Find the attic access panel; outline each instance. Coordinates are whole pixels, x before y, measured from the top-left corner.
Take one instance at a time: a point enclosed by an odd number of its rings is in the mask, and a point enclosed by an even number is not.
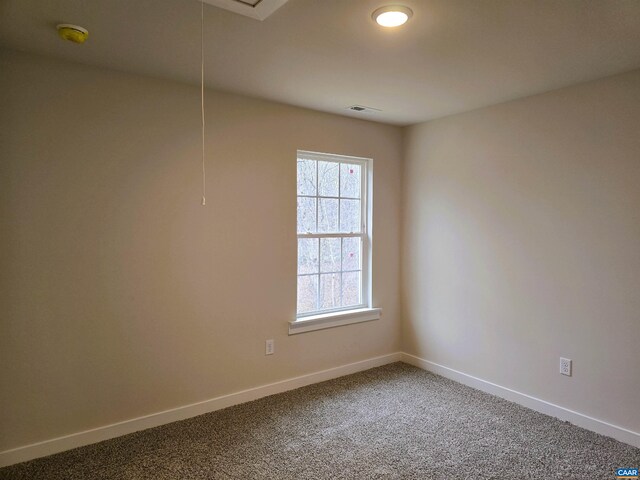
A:
[[[205,3],[242,15],[262,21],[273,13],[289,0],[204,0]]]

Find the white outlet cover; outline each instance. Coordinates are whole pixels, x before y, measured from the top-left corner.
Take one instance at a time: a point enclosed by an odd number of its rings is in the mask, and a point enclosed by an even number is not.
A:
[[[270,340],[266,340],[265,345],[265,355],[270,355],[274,354],[274,340],[272,339],[268,339]]]
[[[570,359],[560,357],[560,373],[567,376],[572,376],[572,360]]]

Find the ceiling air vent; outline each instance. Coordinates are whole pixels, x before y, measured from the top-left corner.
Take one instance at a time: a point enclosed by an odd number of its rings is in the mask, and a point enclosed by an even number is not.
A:
[[[262,21],[273,13],[289,0],[204,0],[205,3],[242,15]]]
[[[350,110],[357,112],[372,113],[379,112],[382,110],[376,108],[359,105],[353,105],[346,108]]]

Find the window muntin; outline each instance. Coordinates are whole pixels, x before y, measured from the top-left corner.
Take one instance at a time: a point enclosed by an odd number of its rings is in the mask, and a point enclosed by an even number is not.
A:
[[[368,268],[367,195],[368,161],[364,159],[299,151],[297,162],[297,221],[298,243],[297,314],[300,317],[368,307]]]

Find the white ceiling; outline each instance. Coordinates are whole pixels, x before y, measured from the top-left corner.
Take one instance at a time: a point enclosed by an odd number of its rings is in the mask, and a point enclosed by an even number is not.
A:
[[[633,69],[640,68],[640,0],[392,0],[290,0],[262,22],[206,4],[206,82],[212,87],[325,111],[403,125],[443,116]],[[200,4],[194,0],[0,0],[0,46],[106,67],[195,83],[199,82]],[[384,30],[371,20],[371,11],[388,3],[401,3],[413,8],[414,16],[402,29]],[[89,28],[89,40],[82,46],[58,40],[54,25],[61,22],[75,23]],[[382,110],[359,114],[344,109],[356,103]]]

